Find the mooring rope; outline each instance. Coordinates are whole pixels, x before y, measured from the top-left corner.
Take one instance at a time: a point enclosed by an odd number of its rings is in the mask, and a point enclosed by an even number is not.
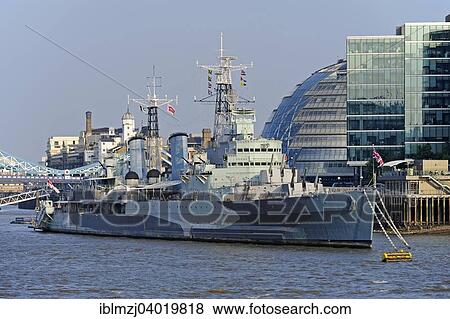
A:
[[[377,221],[386,237],[395,250],[398,250],[394,243],[388,234],[381,222],[378,216],[374,206],[372,204],[367,194],[366,190],[364,190],[364,193],[372,210]]]

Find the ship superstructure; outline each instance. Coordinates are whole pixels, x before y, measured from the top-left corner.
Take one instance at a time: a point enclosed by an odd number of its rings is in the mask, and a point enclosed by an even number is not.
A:
[[[155,169],[161,172],[162,170],[161,154],[163,151],[163,140],[160,135],[159,128],[159,123],[158,112],[163,107],[172,105],[169,103],[178,103],[178,97],[172,98],[168,98],[167,95],[163,97],[159,97],[157,94],[157,88],[161,87],[160,82],[162,77],[156,76],[155,67],[153,65],[153,73],[152,77],[148,77],[149,82],[147,86],[148,92],[146,99],[132,99],[132,101],[139,105],[141,111],[147,115],[147,133],[142,136],[145,140],[146,146],[147,168],[148,170]]]
[[[233,65],[233,61],[237,60],[237,57],[224,55],[223,36],[221,32],[220,39],[220,52],[217,65],[197,65],[207,71],[209,83],[213,75],[216,80],[214,91],[208,88],[210,94],[206,97],[195,101],[205,103],[214,103],[214,133],[211,146],[206,150],[209,166],[204,167],[210,172],[214,172],[208,187],[212,188],[229,187],[245,184],[258,184],[261,180],[266,181],[281,169],[284,176],[285,164],[285,158],[282,153],[281,146],[281,141],[255,137],[254,126],[256,119],[255,109],[246,107],[250,103],[254,103],[254,99],[252,100],[240,97],[232,86],[232,72],[241,72],[252,67],[254,63]],[[261,177],[261,172],[270,172],[269,177]],[[241,76],[241,85],[243,80]]]

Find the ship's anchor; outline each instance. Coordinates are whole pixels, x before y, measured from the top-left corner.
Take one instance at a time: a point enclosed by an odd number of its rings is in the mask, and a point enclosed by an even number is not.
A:
[[[407,242],[401,234],[398,229],[395,225],[391,217],[388,213],[385,205],[381,195],[377,189],[375,189],[374,197],[374,203],[371,202],[367,193],[365,189],[364,192],[365,195],[377,221],[381,229],[391,245],[395,251],[389,252],[384,252],[382,255],[382,262],[391,262],[412,261],[412,253],[403,249],[398,249],[389,235],[382,223],[378,214],[379,213],[388,226],[401,242],[405,245],[407,249],[411,249],[410,245]],[[380,207],[377,202],[377,197],[382,206]]]

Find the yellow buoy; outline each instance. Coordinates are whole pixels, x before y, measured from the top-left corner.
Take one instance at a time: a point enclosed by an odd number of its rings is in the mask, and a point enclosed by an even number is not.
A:
[[[410,252],[404,251],[403,249],[393,252],[384,252],[382,256],[382,262],[407,262],[412,261],[412,253]]]

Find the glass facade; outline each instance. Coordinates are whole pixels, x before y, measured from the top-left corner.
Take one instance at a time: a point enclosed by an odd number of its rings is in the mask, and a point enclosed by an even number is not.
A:
[[[450,123],[450,23],[408,23],[398,28],[396,36],[387,36],[347,37],[347,131],[348,157],[349,161],[367,160],[371,158],[372,144],[386,160],[390,160],[417,157],[420,147],[426,144],[430,145],[435,157],[442,153],[445,143],[449,141]]]
[[[381,37],[347,37],[347,131],[348,157],[349,161],[360,161],[370,159],[373,146],[386,157],[395,159],[404,157],[404,53],[403,36],[385,36]]]
[[[442,154],[445,143],[449,141],[450,123],[450,23],[406,23],[401,30],[405,40],[405,144],[406,156],[413,157],[421,145],[429,144],[434,154]]]
[[[283,99],[279,106],[274,111],[264,127],[262,136],[268,138],[281,139],[283,143],[283,150],[288,156],[290,165],[298,168],[302,173],[306,171],[306,175],[310,177],[320,176],[325,184],[331,184],[337,181],[351,180],[353,176],[353,169],[347,166],[346,119],[346,61],[341,61],[336,64],[324,68],[316,72],[301,84],[297,85],[293,93]]]

